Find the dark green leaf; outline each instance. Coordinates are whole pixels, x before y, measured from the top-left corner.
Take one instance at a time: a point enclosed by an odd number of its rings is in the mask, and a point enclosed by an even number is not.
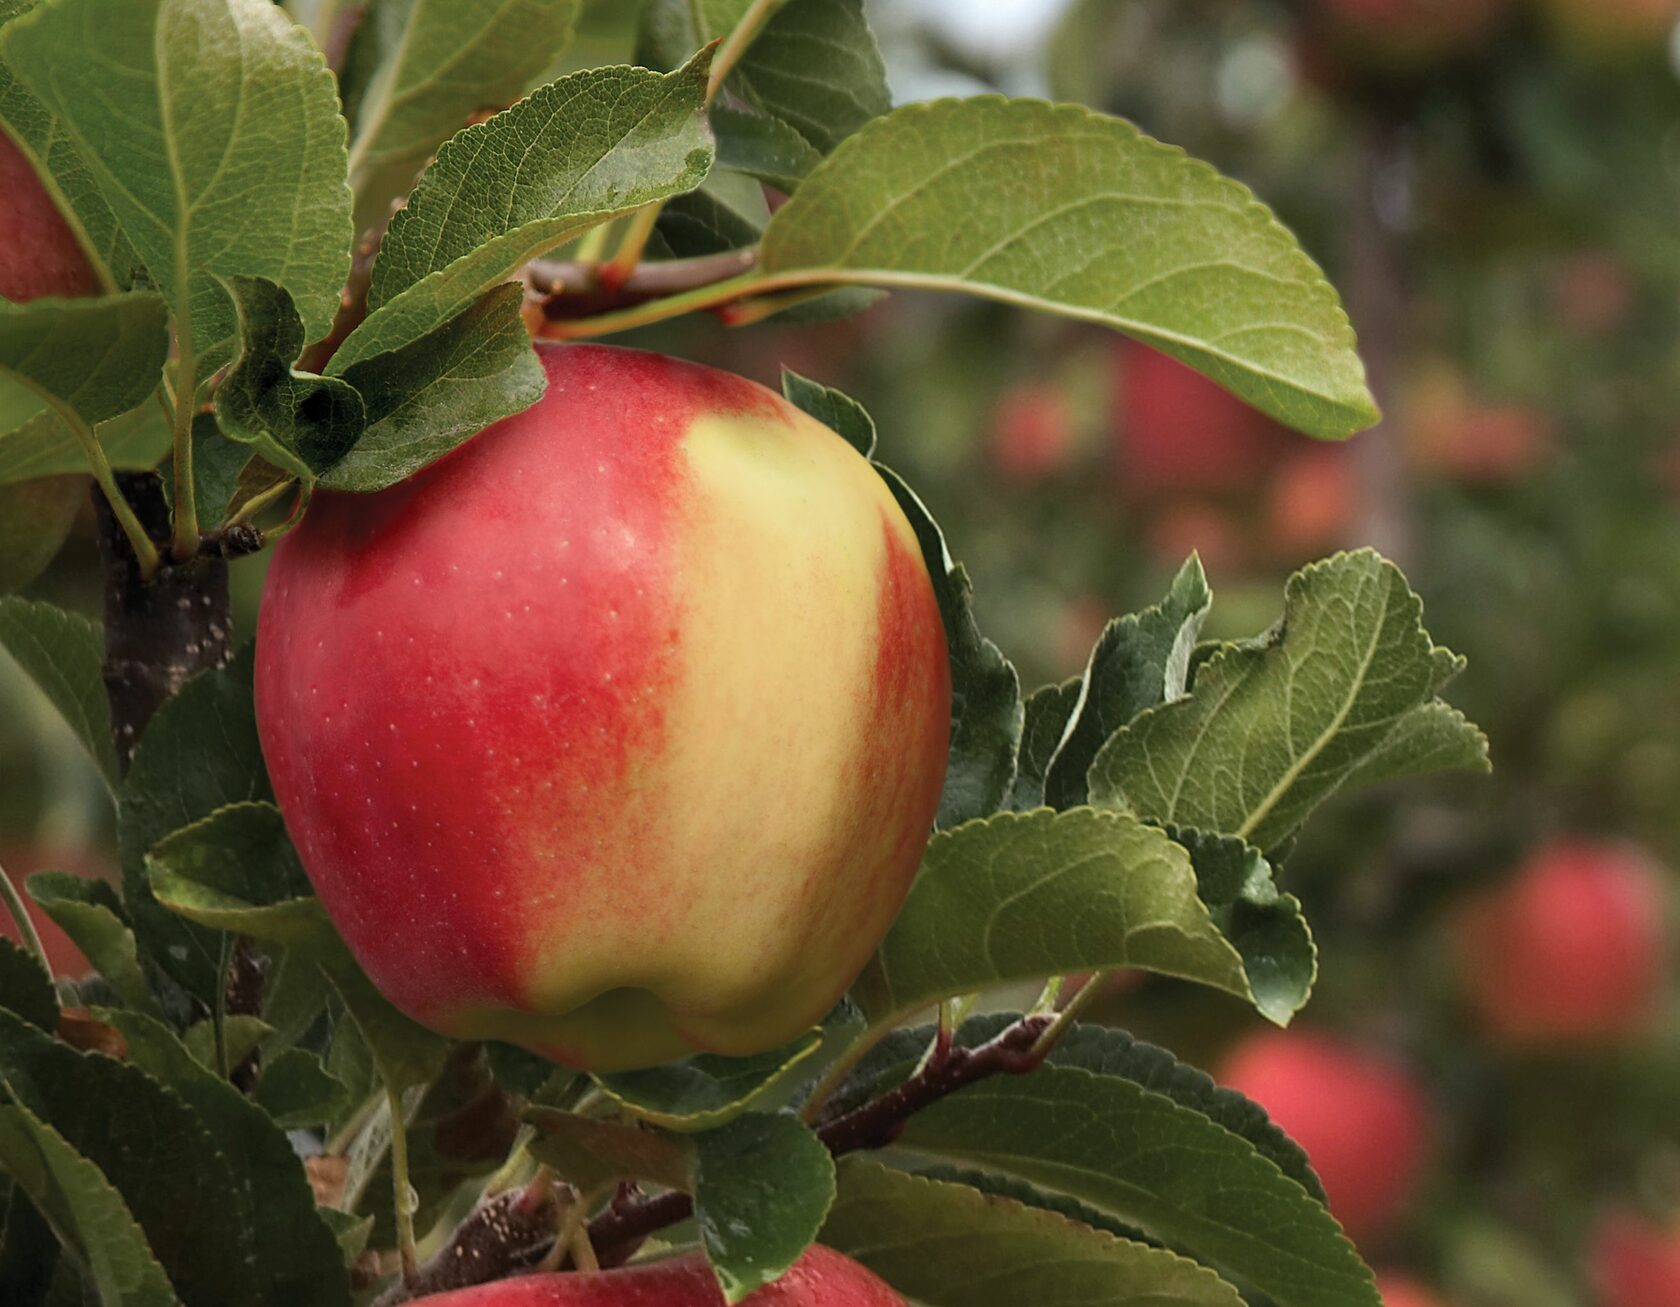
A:
[[[43,1307],[60,1260],[60,1246],[53,1230],[23,1188],[7,1177],[0,1175],[0,1286],[6,1287],[8,1307]],[[0,1167],[4,1167],[4,1152],[0,1149]],[[0,1124],[0,1137],[6,1128]]]
[[[877,432],[873,419],[859,403],[842,392],[806,378],[783,367],[782,374],[782,391],[787,400],[840,435],[866,458],[873,458],[877,442]]]
[[[1010,806],[1014,811],[1029,811],[1044,805],[1046,774],[1061,745],[1071,720],[1082,699],[1084,686],[1082,678],[1071,678],[1059,685],[1041,687],[1030,695],[1025,702],[1023,727]]]
[[[71,299],[41,298],[22,305],[0,298],[0,385],[23,386],[50,406],[72,412],[89,425],[120,415],[144,401],[159,384],[169,345],[164,301],[154,293],[140,292],[96,298]]]
[[[714,104],[708,116],[717,138],[717,166],[749,175],[790,195],[802,179],[821,161],[822,155],[791,123],[757,110],[725,104]]]
[[[688,1139],[631,1125],[592,1119],[570,1111],[535,1107],[527,1109],[523,1118],[536,1129],[537,1136],[528,1147],[533,1158],[552,1167],[557,1175],[586,1195],[600,1192],[607,1186],[623,1180],[650,1181],[669,1189],[689,1190],[692,1186],[693,1145]]]
[[[295,1047],[286,1049],[273,1058],[265,1059],[253,1100],[283,1128],[294,1129],[323,1126],[351,1104],[349,1087],[327,1071],[321,1059],[313,1053]]]
[[[740,1058],[703,1054],[649,1069],[598,1076],[595,1083],[625,1111],[645,1121],[676,1131],[705,1131],[723,1124],[788,1086],[794,1074],[803,1075],[823,1043],[821,1030],[813,1030],[787,1045],[755,1056]]]
[[[116,754],[112,741],[109,711],[102,675],[104,644],[101,628],[84,618],[42,601],[0,596],[0,647],[10,654],[47,697],[98,766],[107,783],[114,786],[117,774]]]
[[[50,870],[29,877],[27,891],[79,949],[125,1004],[150,1016],[162,1017],[156,998],[140,964],[136,942],[115,890],[104,881]]]
[[[0,1006],[48,1034],[54,1033],[57,1025],[59,1006],[53,983],[36,957],[12,939],[0,936]]]

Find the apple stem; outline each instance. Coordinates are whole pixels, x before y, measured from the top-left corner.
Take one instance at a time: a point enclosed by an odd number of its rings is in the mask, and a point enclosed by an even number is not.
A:
[[[420,1272],[413,1219],[412,1191],[408,1162],[406,1130],[400,1093],[387,1083],[386,1093],[390,1117],[390,1153],[393,1182],[394,1215],[403,1283],[411,1290],[418,1284]]]
[[[780,8],[784,0],[754,0],[728,35],[718,47],[710,68],[705,98],[708,105],[714,100],[729,76],[775,11]]]
[[[43,944],[16,886],[4,868],[0,865],[0,897],[18,927],[20,939],[24,947],[37,961],[50,982],[55,978]]]
[[[663,200],[645,205],[633,214],[611,259],[596,268],[596,280],[600,289],[610,295],[616,295],[637,268],[663,207]]]

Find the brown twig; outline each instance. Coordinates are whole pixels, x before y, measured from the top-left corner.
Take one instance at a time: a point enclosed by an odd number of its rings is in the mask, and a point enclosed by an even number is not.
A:
[[[588,260],[565,261],[537,260],[526,267],[526,280],[533,294],[539,301],[543,318],[548,321],[573,320],[636,305],[726,281],[750,271],[757,263],[757,250],[749,248],[715,255],[637,264],[621,283],[609,287],[600,280],[600,265]]]
[[[375,1307],[392,1307],[415,1298],[470,1286],[535,1266],[555,1238],[559,1199],[550,1177],[544,1172],[526,1186],[497,1195],[480,1204],[456,1230],[445,1247],[421,1266],[412,1286],[399,1281],[377,1300]]]

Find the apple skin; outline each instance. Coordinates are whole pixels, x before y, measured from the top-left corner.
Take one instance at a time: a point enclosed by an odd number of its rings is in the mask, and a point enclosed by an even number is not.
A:
[[[1680,1302],[1680,1226],[1665,1228],[1633,1214],[1615,1213],[1598,1222],[1589,1249],[1589,1267],[1595,1307],[1671,1307]]]
[[[1243,493],[1285,453],[1295,439],[1278,424],[1178,360],[1145,346],[1127,343],[1118,348],[1114,403],[1114,449],[1117,481],[1125,492],[1138,498],[1184,493]]]
[[[1408,1276],[1390,1272],[1377,1274],[1377,1288],[1383,1307],[1446,1307],[1444,1300],[1420,1282]]]
[[[416,1300],[434,1307],[724,1307],[725,1299],[703,1256],[692,1254],[667,1261],[603,1272],[547,1274],[518,1277]],[[743,1300],[740,1307],[907,1307],[905,1300],[866,1268],[828,1248],[814,1244],[782,1278],[760,1288]]]
[[[779,1045],[816,1023],[856,978],[894,918],[917,867],[941,793],[951,722],[948,653],[937,602],[913,531],[878,473],[841,438],[756,383],[685,362],[607,346],[539,347],[549,389],[537,406],[498,424],[410,480],[373,496],[319,494],[302,524],[277,546],[257,635],[257,726],[282,812],[319,896],[369,976],[396,1005],[422,1023],[455,1037],[505,1039],[577,1068],[604,1071],[648,1066],[702,1051],[744,1056]]]
[[[32,163],[5,133],[0,130],[0,296],[18,303],[49,295],[68,297],[98,293],[99,282],[80,244],[38,176]]]
[[[1566,839],[1543,847],[1508,881],[1463,905],[1454,924],[1459,972],[1472,1007],[1484,1031],[1507,1046],[1533,1046],[1581,1040],[1598,1043],[1636,1039],[1649,1030],[1662,997],[1669,968],[1666,891],[1660,875],[1637,851],[1620,845]]]
[[[1330,1209],[1356,1243],[1378,1240],[1396,1226],[1415,1196],[1433,1158],[1435,1131],[1433,1107],[1407,1070],[1394,1061],[1316,1032],[1266,1031],[1242,1041],[1224,1061],[1218,1080],[1257,1101],[1274,1121],[1305,1150],[1328,1195]]]

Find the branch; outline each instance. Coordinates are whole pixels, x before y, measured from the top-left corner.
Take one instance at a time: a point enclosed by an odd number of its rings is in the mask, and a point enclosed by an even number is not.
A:
[[[526,280],[546,320],[569,320],[588,317],[723,283],[750,271],[757,264],[757,249],[751,247],[719,254],[686,259],[637,264],[620,283],[609,288],[600,282],[601,265],[591,260],[560,261],[538,260],[526,266]]]
[[[535,1266],[554,1239],[560,1208],[555,1186],[546,1173],[542,1173],[525,1187],[508,1191],[484,1201],[462,1222],[444,1247],[421,1267],[411,1286],[400,1280],[376,1301],[375,1307],[388,1307],[420,1297],[472,1286]]]

